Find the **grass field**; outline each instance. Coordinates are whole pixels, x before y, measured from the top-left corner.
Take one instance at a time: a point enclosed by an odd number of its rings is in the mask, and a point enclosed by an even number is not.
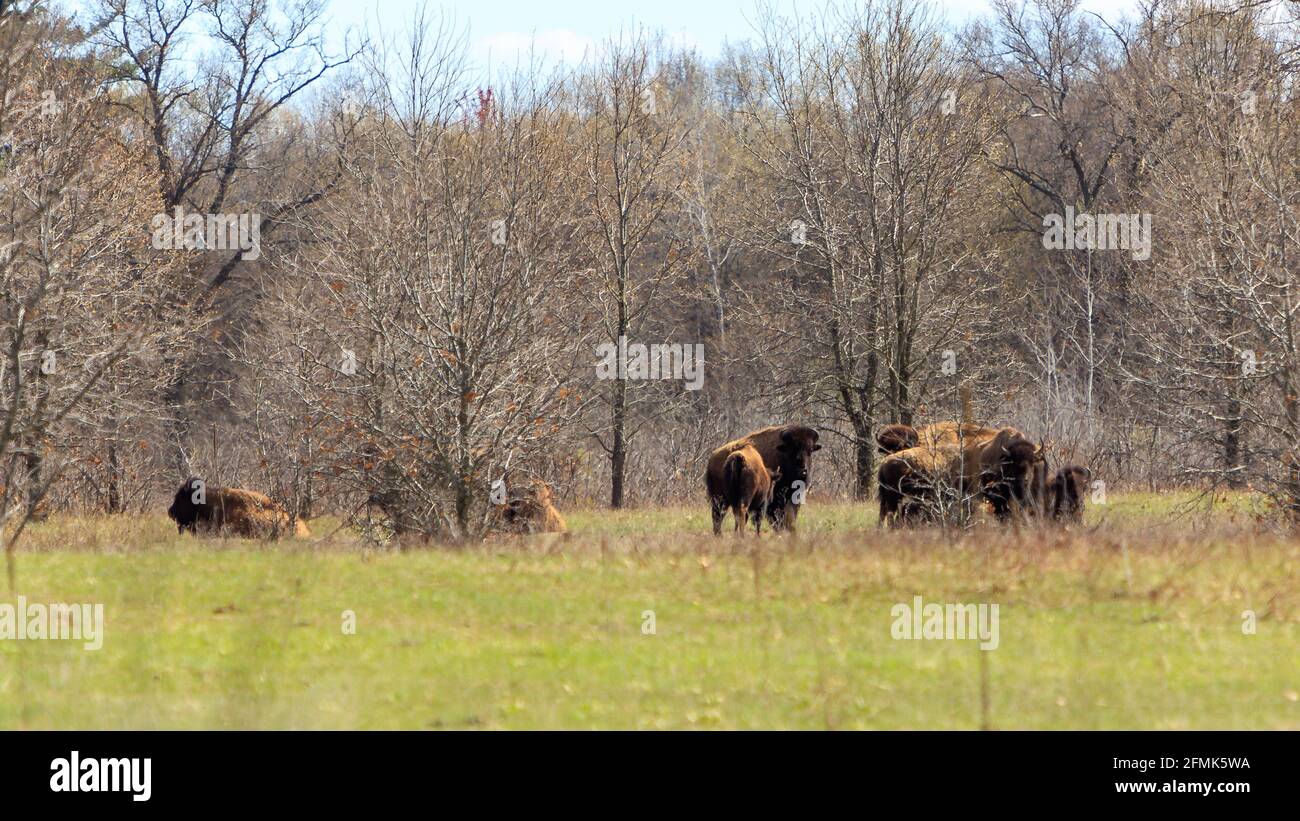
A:
[[[1185,495],[1132,493],[1090,509],[1088,526],[1065,533],[980,526],[959,539],[934,531],[879,532],[870,505],[812,503],[804,510],[799,537],[711,538],[706,508],[567,512],[572,535],[502,539],[464,549],[370,551],[346,539],[268,543],[180,538],[165,517],[50,520],[27,533],[16,559],[16,583],[0,601],[102,602],[106,623],[102,649],[91,651],[72,641],[0,641],[0,728],[1300,728],[1300,542],[1260,530],[1240,498],[1208,508]],[[928,602],[997,603],[1000,611],[1000,646],[985,653],[971,640],[904,641],[891,638],[891,607],[918,595]],[[1254,635],[1242,631],[1246,609],[1258,617]],[[644,611],[654,611],[654,635],[643,634]],[[344,611],[355,612],[355,634],[344,633]]]

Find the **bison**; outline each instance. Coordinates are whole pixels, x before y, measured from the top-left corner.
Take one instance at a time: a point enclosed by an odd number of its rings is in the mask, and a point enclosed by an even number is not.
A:
[[[876,438],[879,452],[883,455],[887,455],[916,446],[919,442],[917,431],[909,425],[901,424],[891,424],[885,426],[877,433]]]
[[[1014,512],[1032,514],[1045,513],[1047,508],[1047,469],[1045,456],[1041,444],[1036,444],[1015,428],[1007,427],[999,430],[995,436],[977,447],[980,473],[980,486],[985,498],[992,506],[998,520],[1005,520]]]
[[[960,447],[980,445],[995,437],[998,433],[998,429],[967,422],[943,421],[919,428],[917,432],[919,445],[934,448],[947,445]]]
[[[933,448],[911,447],[892,453],[883,460],[878,470],[878,495],[880,507],[879,525],[894,526],[911,523],[924,516],[932,505],[928,506],[924,501],[937,499],[949,477],[947,467],[952,458],[946,448],[942,451]]]
[[[1078,522],[1082,521],[1085,491],[1090,481],[1091,475],[1089,469],[1075,465],[1068,465],[1058,469],[1050,484],[1051,512],[1052,518]]]
[[[879,452],[884,455],[895,453],[912,447],[923,446],[934,448],[946,445],[960,446],[972,441],[984,441],[996,435],[998,430],[973,423],[961,423],[953,421],[944,421],[925,426],[918,429],[906,424],[890,424],[883,427],[876,437]]]
[[[529,533],[567,533],[567,527],[565,521],[554,504],[552,489],[544,482],[536,480],[523,491],[512,496],[505,504],[501,517],[510,528]]]
[[[974,495],[980,494],[990,503],[998,519],[1005,520],[1014,508],[1034,512],[1045,509],[1046,499],[1046,463],[1041,450],[1014,428],[992,429],[966,423],[940,423],[918,431],[919,445],[893,453],[883,460],[878,471],[881,525],[904,523],[926,513],[932,514],[946,502],[960,502],[964,507]]]
[[[727,458],[733,453],[746,447],[752,447],[760,456],[765,467],[774,478],[771,499],[767,509],[767,517],[774,530],[787,529],[794,532],[803,492],[807,490],[810,479],[812,453],[821,449],[818,432],[810,427],[790,424],[767,427],[725,444],[711,453],[706,466],[705,482],[712,508],[714,534],[719,534],[727,509],[724,470]]]
[[[292,517],[284,508],[262,493],[245,489],[208,486],[200,479],[191,476],[178,490],[167,514],[177,524],[179,533],[189,532],[196,535],[201,531],[216,534],[227,533],[246,538],[276,538],[290,533],[299,537],[307,537],[311,535],[306,523],[300,518]]]
[[[771,503],[774,480],[779,477],[779,468],[774,472],[769,472],[757,450],[752,446],[746,446],[731,453],[724,462],[722,490],[726,507],[732,511],[735,520],[734,531],[744,533],[746,518],[753,517],[756,533],[761,533],[761,524]]]

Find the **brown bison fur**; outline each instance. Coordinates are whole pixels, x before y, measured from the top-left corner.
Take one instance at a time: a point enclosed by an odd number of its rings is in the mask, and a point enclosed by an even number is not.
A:
[[[735,520],[734,531],[743,533],[747,518],[753,517],[756,533],[761,533],[761,524],[771,502],[774,476],[768,470],[757,450],[749,445],[731,453],[724,462],[723,475],[723,492],[726,505],[732,512]]]
[[[1046,462],[1040,448],[1013,427],[993,428],[973,423],[944,421],[921,428],[918,432],[919,444],[933,448],[956,447],[965,455],[961,487],[980,491],[999,519],[1005,519],[1014,507],[1033,513],[1045,511],[1047,504]]]
[[[890,455],[884,459],[878,472],[880,503],[880,524],[898,524],[916,518],[918,513],[932,512],[953,493],[964,507],[977,492],[990,503],[997,518],[1004,521],[1014,509],[1031,513],[1046,510],[1046,464],[1041,449],[1014,428],[992,429],[954,423],[941,423],[918,431],[922,444]]]
[[[937,446],[916,446],[889,455],[882,461],[878,471],[880,512],[879,524],[892,526],[911,523],[923,518],[932,518],[937,505],[944,496],[960,490],[963,484],[961,450],[953,445]]]
[[[917,430],[918,445],[930,447],[978,445],[991,439],[999,433],[997,429],[973,423],[961,423],[954,421],[944,421],[925,426]]]
[[[992,506],[998,520],[1006,520],[1014,511],[1032,515],[1046,512],[1048,500],[1047,473],[1046,461],[1041,445],[1036,444],[1015,428],[1006,427],[999,430],[994,437],[978,446],[979,484],[985,498]]]
[[[746,447],[752,447],[758,453],[767,469],[774,477],[771,500],[767,509],[767,517],[774,530],[787,529],[794,531],[800,505],[794,502],[792,498],[798,489],[807,490],[809,481],[812,453],[822,448],[817,442],[820,434],[810,427],[792,424],[767,427],[725,444],[711,453],[706,465],[705,483],[712,507],[714,534],[720,533],[722,520],[727,510],[724,475],[726,459],[734,452]],[[800,488],[793,487],[796,482],[802,482]]]
[[[891,461],[888,456],[882,463],[878,473],[881,510],[880,524],[900,524],[931,516],[942,490],[956,491],[964,485],[962,452],[974,459],[975,448],[996,436],[997,430],[976,424],[942,421],[917,429],[899,424],[885,426],[877,437],[881,452],[895,455],[906,452],[906,456]]]
[[[527,489],[509,499],[504,506],[502,517],[508,526],[518,531],[530,533],[567,533],[567,527],[565,521],[554,504],[553,492],[547,484],[536,479]]]
[[[876,437],[879,453],[887,455],[913,447],[919,443],[917,431],[909,425],[899,424],[891,424],[885,426],[877,433]]]
[[[306,538],[312,534],[301,518],[292,518],[284,508],[262,493],[245,489],[207,486],[199,479],[191,477],[178,489],[167,515],[178,524],[178,532],[228,534],[249,538],[276,538],[289,534]]]
[[[1053,518],[1078,522],[1082,521],[1085,494],[1091,475],[1087,468],[1075,465],[1068,465],[1059,469],[1054,476],[1050,485],[1051,505],[1051,514]]]

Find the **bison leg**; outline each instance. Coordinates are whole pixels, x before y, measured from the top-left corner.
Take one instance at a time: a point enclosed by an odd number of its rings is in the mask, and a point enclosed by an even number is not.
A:
[[[792,503],[785,508],[782,523],[784,529],[791,533],[797,533],[796,524],[800,505]]]
[[[902,495],[897,488],[891,487],[887,484],[882,483],[879,487],[878,491],[880,506],[880,510],[878,522],[878,528],[887,525],[892,527],[896,525]]]
[[[738,535],[743,536],[747,523],[749,512],[748,506],[745,503],[741,502],[734,505],[733,509],[734,523],[734,527],[733,532]]]
[[[726,515],[727,510],[725,500],[715,497],[711,499],[712,513],[712,522],[714,535],[721,535],[722,523]]]

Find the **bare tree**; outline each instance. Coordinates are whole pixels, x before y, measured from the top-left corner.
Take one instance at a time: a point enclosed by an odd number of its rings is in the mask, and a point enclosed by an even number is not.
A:
[[[317,159],[323,163],[288,163],[272,137],[278,114],[331,72],[353,61],[357,46],[346,46],[342,55],[332,55],[325,45],[324,0],[280,4],[257,0],[99,0],[94,13],[104,22],[98,37],[114,59],[115,81],[128,91],[114,101],[129,114],[153,152],[164,210],[218,215],[233,208],[257,214],[262,242],[267,242],[292,217],[323,198],[341,180],[342,170],[331,166],[332,151]],[[239,272],[249,268],[248,255],[238,250],[203,253],[175,284],[184,310],[195,316],[208,315],[218,323],[217,341],[228,340],[236,348],[247,325],[247,280],[238,289],[226,287]],[[193,419],[187,403],[207,398],[198,390],[222,379],[199,379],[197,373],[221,373],[229,356],[220,349],[199,350],[210,338],[198,337],[184,363],[171,363],[173,376],[165,397],[174,414],[174,458],[181,473],[188,473],[181,447]],[[237,374],[225,373],[224,380],[237,380]]]
[[[360,500],[381,507],[397,535],[462,539],[479,533],[491,520],[493,483],[542,471],[547,448],[580,405],[571,387],[585,335],[566,314],[564,242],[572,229],[560,199],[571,187],[573,120],[556,105],[558,86],[527,82],[479,94],[476,106],[464,84],[462,40],[446,19],[420,13],[409,41],[396,55],[381,49],[366,56],[372,106],[346,164],[347,176],[338,195],[321,204],[304,227],[313,240],[282,267],[290,282],[279,290],[282,319],[261,369],[288,392],[287,416],[300,421],[283,428],[303,454],[309,430],[317,443],[310,450],[310,470],[340,481]]]
[[[0,350],[0,533],[5,537],[11,584],[15,544],[55,481],[78,459],[77,445],[105,428],[105,418],[127,398],[112,392],[110,378],[129,380],[131,370],[151,370],[150,357],[158,354],[166,330],[162,283],[174,273],[175,261],[151,247],[147,227],[158,206],[148,155],[120,141],[120,125],[107,98],[95,56],[78,52],[78,36],[65,19],[33,4],[0,4],[0,40],[9,59],[0,64],[0,210]]]
[[[601,340],[617,347],[623,340],[637,340],[689,266],[685,232],[670,230],[669,218],[681,215],[678,205],[685,178],[684,146],[689,131],[663,74],[667,57],[662,40],[639,31],[607,43],[588,72],[578,80],[577,101],[581,118],[581,178],[578,209],[585,241],[583,256],[590,273],[581,292],[600,327]],[[597,384],[596,390],[609,415],[592,433],[609,458],[611,507],[618,508],[626,503],[626,473],[638,397],[650,394],[622,377]]]
[[[840,24],[834,27],[783,18],[768,10],[761,19],[756,87],[745,91],[742,143],[757,158],[769,195],[749,237],[777,258],[788,275],[763,291],[758,311],[772,346],[782,352],[785,381],[777,387],[809,409],[827,407],[833,430],[842,431],[852,449],[856,496],[865,497],[874,481],[874,418],[884,409],[893,420],[911,423],[932,376],[947,375],[940,360],[947,349],[956,362],[958,339],[980,325],[977,307],[985,291],[979,278],[992,262],[978,219],[978,186],[986,181],[981,160],[994,135],[992,117],[965,97],[970,83],[939,33],[933,10],[893,2],[860,6],[828,6],[824,15]]]

